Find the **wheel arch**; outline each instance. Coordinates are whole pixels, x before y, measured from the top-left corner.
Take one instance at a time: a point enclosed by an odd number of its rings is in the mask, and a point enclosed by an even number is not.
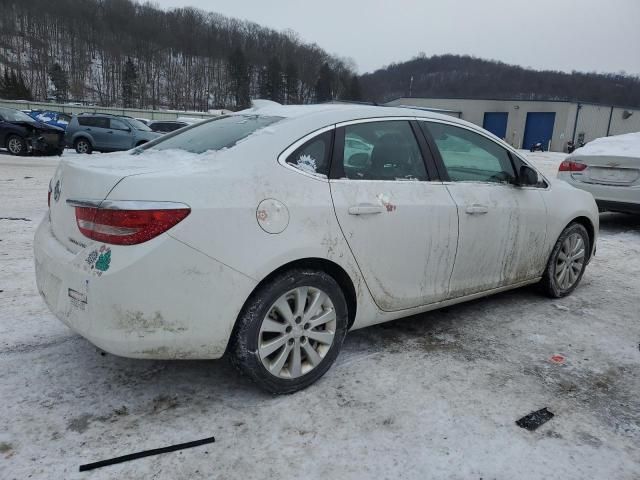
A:
[[[595,226],[589,218],[585,216],[578,216],[568,223],[565,228],[572,224],[572,223],[576,223],[582,225],[586,229],[589,236],[590,247],[589,256],[589,261],[594,251],[595,233]]]
[[[333,261],[322,258],[309,257],[291,261],[282,265],[267,275],[256,285],[248,296],[243,305],[238,316],[240,316],[245,309],[246,304],[261,287],[269,282],[276,276],[290,270],[303,268],[325,272],[329,275],[337,282],[345,296],[348,314],[348,330],[352,326],[356,318],[357,304],[357,296],[355,287],[351,278],[345,270],[339,265]],[[232,336],[234,336],[238,323],[238,318],[236,318],[234,324]],[[227,349],[230,347],[228,343]]]
[[[94,145],[93,139],[88,135],[83,133],[81,134],[77,134],[77,135],[73,137],[73,141],[72,143],[74,147],[79,140],[84,139],[88,141],[93,149]]]

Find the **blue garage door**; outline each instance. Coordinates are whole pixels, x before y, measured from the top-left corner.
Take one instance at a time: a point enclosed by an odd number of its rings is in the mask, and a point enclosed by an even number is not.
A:
[[[498,137],[502,139],[506,139],[506,135],[508,116],[508,112],[485,112],[484,115],[483,124],[483,128],[489,131]]]
[[[523,146],[524,149],[530,149],[531,146],[539,142],[542,143],[544,149],[547,150],[552,137],[555,120],[555,112],[528,112],[527,116],[524,135]]]

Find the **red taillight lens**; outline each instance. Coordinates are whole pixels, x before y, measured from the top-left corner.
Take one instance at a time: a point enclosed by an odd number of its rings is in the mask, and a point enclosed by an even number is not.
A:
[[[190,208],[172,209],[134,210],[107,209],[84,207],[75,207],[77,225],[83,235],[91,239],[102,242],[119,245],[133,245],[145,242],[167,231],[188,216],[190,212]]]
[[[561,163],[559,167],[559,171],[563,171],[576,172],[582,171],[587,168],[587,165],[577,162],[569,160],[566,160]]]

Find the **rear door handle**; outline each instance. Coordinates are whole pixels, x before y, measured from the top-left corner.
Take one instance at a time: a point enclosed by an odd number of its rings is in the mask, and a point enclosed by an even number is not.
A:
[[[488,213],[489,209],[487,206],[478,204],[472,204],[474,205],[467,206],[465,212],[468,214],[473,215],[477,215],[484,214]]]
[[[380,205],[370,204],[360,204],[348,207],[348,213],[351,215],[364,215],[379,214],[385,212],[385,207]]]

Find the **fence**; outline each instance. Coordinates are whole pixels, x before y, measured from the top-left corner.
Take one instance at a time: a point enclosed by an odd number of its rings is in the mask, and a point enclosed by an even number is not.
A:
[[[169,110],[151,110],[128,108],[117,108],[81,105],[65,104],[41,102],[35,102],[19,100],[6,100],[0,99],[0,107],[14,108],[20,110],[49,110],[71,114],[88,113],[102,113],[154,120],[175,120],[180,117],[203,118],[209,118],[229,112],[226,110],[218,110],[207,112],[196,112]]]

